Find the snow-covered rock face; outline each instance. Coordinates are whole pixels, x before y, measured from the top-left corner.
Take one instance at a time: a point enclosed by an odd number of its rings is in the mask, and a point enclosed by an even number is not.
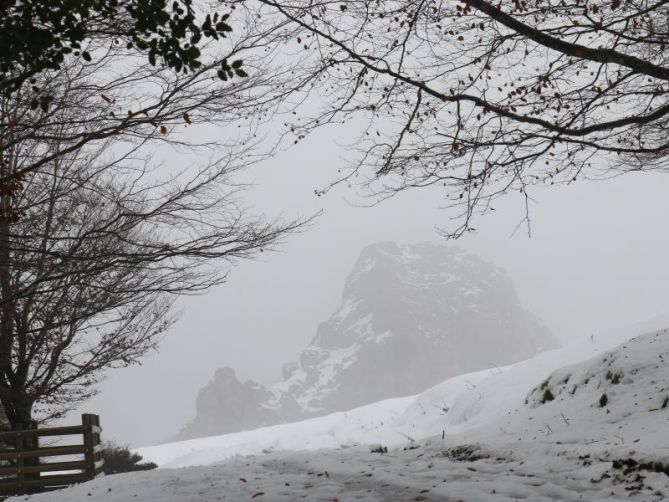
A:
[[[454,375],[479,369],[502,365],[528,358],[556,344],[546,328],[520,306],[511,281],[504,272],[457,248],[431,244],[400,246],[393,243],[381,243],[365,248],[346,282],[341,305],[328,321],[320,325],[309,347],[301,356],[299,369],[277,387],[280,392],[292,395],[304,410],[326,412],[348,409],[382,399],[412,394]]]
[[[548,407],[553,406],[564,407],[564,402],[578,403],[578,406],[570,405],[575,409],[594,408],[602,411],[590,413],[607,423],[625,423],[630,417],[669,409],[669,382],[665,376],[669,359],[669,343],[665,332],[633,339],[594,360],[562,368],[552,374],[538,386],[532,389],[526,399],[525,404],[532,408]]]
[[[245,425],[250,428],[348,409],[383,399],[416,393],[453,375],[499,366],[526,359],[557,344],[547,329],[532,315],[520,306],[511,280],[503,271],[455,247],[427,243],[403,246],[388,242],[372,245],[364,249],[346,282],[340,305],[331,317],[318,327],[316,334],[297,362],[284,366],[283,380],[269,390],[270,397],[242,407],[250,410]],[[194,422],[183,431],[182,437],[192,437],[241,430],[238,409],[227,412],[219,406],[208,406],[206,401],[221,402],[221,390],[215,381],[201,391],[198,401],[198,413]],[[237,382],[226,389],[240,389],[258,384]],[[231,397],[225,401],[230,405],[239,400]]]

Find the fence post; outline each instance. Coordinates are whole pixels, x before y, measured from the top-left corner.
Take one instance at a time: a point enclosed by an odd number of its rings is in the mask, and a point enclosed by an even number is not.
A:
[[[99,474],[101,469],[97,467],[98,462],[102,459],[102,453],[96,449],[101,444],[101,435],[100,420],[99,415],[93,415],[93,423],[97,428],[93,435],[93,464],[94,470],[93,477]]]
[[[24,439],[21,430],[22,428],[20,424],[19,424],[15,441],[16,459],[17,474],[17,478],[19,490],[23,491],[24,481],[24,476],[23,469],[24,463],[23,452],[24,448],[23,447]]]
[[[84,455],[86,464],[86,474],[89,480],[95,476],[95,462],[93,448],[93,433],[92,428],[94,415],[90,414],[82,414],[82,424],[84,431],[83,436],[85,451]]]
[[[22,443],[25,450],[39,450],[39,437],[36,432],[37,432],[38,426],[37,422],[33,420],[30,424],[29,429],[24,429],[25,433],[25,437]],[[24,456],[23,467],[29,467],[38,466],[41,460],[39,456],[26,459]],[[22,476],[24,480],[33,480],[41,478],[41,472],[34,472],[32,473],[26,473]],[[33,490],[28,491],[40,491],[37,487]]]

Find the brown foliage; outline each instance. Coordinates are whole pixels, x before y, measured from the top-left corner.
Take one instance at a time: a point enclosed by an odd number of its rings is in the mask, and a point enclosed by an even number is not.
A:
[[[565,0],[465,1],[409,0],[320,2],[259,0],[263,5],[301,29],[298,40],[309,65],[303,65],[317,78],[314,84],[326,101],[321,113],[291,125],[293,134],[300,136],[325,123],[347,121],[361,116],[368,125],[358,143],[360,154],[343,182],[362,177],[372,194],[382,198],[411,187],[441,186],[460,216],[459,224],[445,233],[456,237],[469,230],[473,214],[491,210],[494,199],[512,191],[526,197],[532,186],[570,183],[585,178],[601,178],[636,170],[667,169],[669,101],[669,6],[652,0],[600,1]]]

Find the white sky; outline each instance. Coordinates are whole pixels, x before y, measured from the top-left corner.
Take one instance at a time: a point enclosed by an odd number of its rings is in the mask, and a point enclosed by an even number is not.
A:
[[[248,202],[271,215],[311,215],[323,208],[324,214],[305,232],[288,237],[277,253],[263,253],[257,260],[240,262],[232,269],[228,283],[203,296],[183,300],[183,316],[165,338],[159,354],[147,358],[143,366],[113,372],[102,386],[102,393],[66,419],[71,422],[83,411],[100,413],[105,437],[136,446],[154,443],[168,438],[194,416],[197,391],[208,382],[217,367],[234,366],[238,377],[270,384],[279,379],[281,365],[294,360],[314,334],[318,323],[326,320],[338,304],[343,284],[362,247],[384,239],[400,242],[441,241],[434,227],[448,223],[449,213],[439,209],[441,193],[423,189],[408,193],[371,208],[352,207],[346,200],[356,200],[355,190],[343,188],[318,199],[312,192],[334,178],[347,150],[331,140],[339,131],[325,130],[247,174],[258,184],[248,195]],[[635,174],[604,182],[575,184],[569,187],[534,190],[531,239],[524,228],[511,235],[523,215],[521,198],[513,195],[496,205],[497,212],[473,223],[479,232],[460,239],[456,244],[504,268],[514,280],[521,303],[536,315],[562,340],[588,336],[669,311],[666,301],[669,296],[669,237],[665,228],[669,210],[669,175]]]

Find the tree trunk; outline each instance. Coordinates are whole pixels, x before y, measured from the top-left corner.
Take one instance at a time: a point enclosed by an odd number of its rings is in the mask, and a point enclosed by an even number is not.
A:
[[[9,213],[12,198],[7,194],[4,186],[0,186],[4,190],[0,198],[0,382],[2,382],[2,402],[4,406],[7,399],[11,399],[11,391],[13,375],[12,364],[13,336],[14,327],[13,306],[11,299],[11,278],[10,225],[6,217]],[[0,176],[5,177],[10,173],[12,160],[11,152],[5,152],[2,146],[4,138],[0,138]],[[6,410],[7,418],[11,421],[9,416],[11,412]]]
[[[37,429],[37,422],[32,419],[32,404],[15,407],[14,414],[17,420],[11,424],[13,430],[30,430]],[[15,445],[23,451],[39,449],[39,436],[23,435],[17,440],[22,443]],[[39,465],[40,461],[39,457],[23,458],[23,466],[27,467]],[[40,472],[35,473],[23,473],[23,480],[32,480],[40,478]],[[29,492],[40,491],[37,489],[30,489]]]

